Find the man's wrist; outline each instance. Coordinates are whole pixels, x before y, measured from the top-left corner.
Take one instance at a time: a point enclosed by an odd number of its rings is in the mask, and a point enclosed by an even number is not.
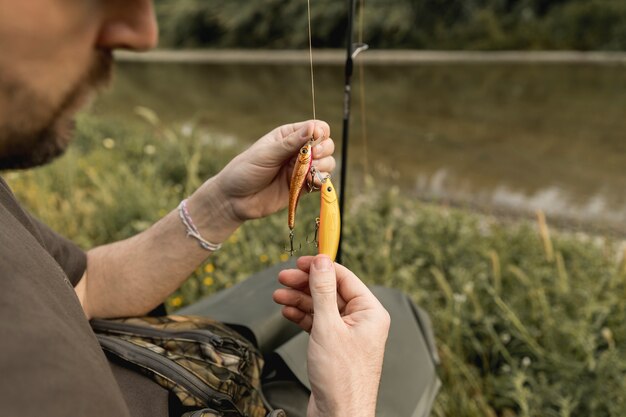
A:
[[[344,417],[348,416],[355,417],[376,417],[375,406],[373,409],[366,407],[362,405],[356,405],[352,407],[342,407],[338,410],[329,412],[314,414],[310,414],[306,417]]]
[[[363,401],[355,403],[350,404],[346,404],[336,413],[332,415],[339,417],[347,416],[362,417],[375,417],[376,413],[375,407],[376,401],[374,400],[373,402],[369,401]]]
[[[213,178],[205,183],[201,188],[189,197],[187,204],[189,214],[198,230],[203,238],[215,244],[219,244],[226,240],[242,223],[233,213],[232,206]]]
[[[346,416],[363,417],[375,417],[376,414],[377,390],[367,386],[363,386],[359,390],[359,383],[355,383],[351,388],[345,389],[338,395],[334,396],[333,399],[327,398],[320,403],[321,398],[316,398],[318,403],[315,409],[318,413],[307,417],[342,417]],[[334,393],[339,394],[339,390]],[[318,396],[324,398],[324,395]]]

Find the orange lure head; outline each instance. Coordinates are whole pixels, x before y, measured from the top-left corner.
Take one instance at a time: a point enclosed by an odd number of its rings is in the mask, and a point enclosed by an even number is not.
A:
[[[306,142],[308,143],[302,146],[297,157],[290,182],[289,193],[288,218],[288,227],[293,230],[295,226],[295,214],[300,194],[310,170],[313,158],[312,155],[312,147],[310,142]]]
[[[310,165],[312,161],[312,148],[310,142],[307,142],[307,144],[303,145],[300,150],[298,156],[296,166],[300,165],[300,164],[304,165],[308,165],[310,168]],[[295,169],[294,172],[295,174]]]

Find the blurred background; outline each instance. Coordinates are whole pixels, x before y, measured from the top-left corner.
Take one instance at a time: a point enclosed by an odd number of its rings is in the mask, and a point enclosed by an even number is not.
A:
[[[378,60],[367,66],[356,74],[353,143],[349,169],[351,185],[360,186],[365,171],[389,170],[404,194],[508,214],[528,214],[540,209],[560,223],[622,234],[626,231],[626,178],[621,174],[626,163],[626,117],[626,81],[623,59],[609,56],[591,63],[583,57],[530,58],[522,54],[502,63],[458,58],[457,62],[408,60],[408,49],[447,50],[579,50],[612,51],[626,50],[626,2],[614,0],[479,0],[369,0],[357,8],[356,30],[375,54],[378,49],[396,49],[396,61]],[[224,63],[211,62],[210,53],[198,64],[166,62],[121,63],[113,90],[98,103],[98,112],[126,123],[134,117],[133,108],[139,105],[153,109],[167,122],[195,121],[241,142],[250,142],[279,123],[312,117],[306,56],[301,54],[295,63],[273,62],[269,50],[263,60],[241,63],[236,58]],[[245,48],[302,50],[308,46],[306,1],[182,0],[156,0],[163,48]],[[343,57],[340,53],[332,64],[316,64],[318,117],[330,121],[336,139],[340,139],[343,89]],[[317,0],[312,4],[312,41],[314,48],[343,48],[346,43],[347,1]]]
[[[624,50],[626,46],[626,3],[618,0],[366,0],[357,4],[363,8],[364,31],[371,48],[461,50]],[[299,49],[308,43],[306,1],[267,0],[252,2],[244,0],[155,0],[161,25],[161,45],[168,48],[195,47],[228,48]],[[319,48],[343,48],[345,44],[345,29],[347,21],[347,2],[332,0],[314,0],[311,10],[313,45]]]
[[[344,263],[368,283],[403,289],[432,316],[442,363],[439,371],[444,383],[432,416],[575,417],[626,415],[626,261],[626,5],[625,0],[367,0],[357,3],[355,39],[361,38],[371,49],[358,57],[353,82],[352,127],[344,219]],[[177,206],[178,202],[264,133],[280,124],[312,118],[306,0],[156,0],[162,51],[145,55],[119,54],[115,83],[78,119],[76,145],[51,167],[7,174],[16,194],[49,224],[86,248],[134,235]],[[268,266],[289,259],[283,250],[288,238],[285,212],[270,218],[246,224],[167,301],[171,311],[228,286]],[[310,0],[317,117],[329,121],[335,141],[340,144],[348,1]],[[307,254],[316,250],[304,243],[320,205],[315,196],[304,196],[299,209],[297,234]]]

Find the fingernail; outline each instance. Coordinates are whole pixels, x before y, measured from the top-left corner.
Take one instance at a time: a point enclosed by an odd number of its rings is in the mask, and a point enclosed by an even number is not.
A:
[[[324,130],[320,127],[316,127],[314,131],[313,137],[316,139],[322,138],[324,135]]]
[[[331,270],[332,266],[332,262],[329,257],[322,255],[323,256],[318,256],[314,259],[313,264],[314,267],[316,271],[324,272],[329,271]]]

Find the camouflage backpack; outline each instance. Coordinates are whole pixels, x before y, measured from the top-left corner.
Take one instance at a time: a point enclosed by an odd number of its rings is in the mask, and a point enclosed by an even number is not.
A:
[[[192,410],[184,417],[285,417],[283,410],[273,410],[262,395],[260,378],[264,360],[257,348],[236,332],[218,322],[204,317],[181,316],[131,318],[112,320],[92,320],[91,324],[102,347],[106,354],[130,364],[176,395],[182,404]]]

